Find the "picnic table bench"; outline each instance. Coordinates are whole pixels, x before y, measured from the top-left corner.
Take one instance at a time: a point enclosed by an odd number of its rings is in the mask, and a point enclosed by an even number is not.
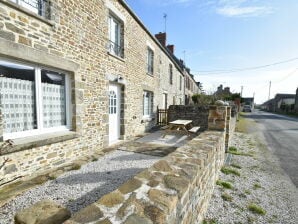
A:
[[[200,127],[197,126],[193,127],[192,124],[192,120],[174,120],[176,121],[169,122],[169,124],[164,128],[165,130],[165,134],[162,136],[164,137],[168,134],[172,133],[173,132],[179,133],[183,132],[187,135],[189,136],[191,132],[192,133],[194,134],[197,133],[200,128]]]

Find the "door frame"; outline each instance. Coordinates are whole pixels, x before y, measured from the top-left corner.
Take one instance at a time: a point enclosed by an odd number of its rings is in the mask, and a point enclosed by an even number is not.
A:
[[[117,88],[117,99],[116,104],[117,104],[116,108],[117,114],[117,139],[110,139],[110,101],[110,94],[108,94],[108,131],[109,129],[108,136],[108,144],[110,145],[115,143],[120,140],[121,134],[121,101],[122,103],[121,98],[122,97],[121,90],[121,85],[117,84],[119,83],[109,82],[109,91],[107,92],[110,92],[110,87],[112,86]]]

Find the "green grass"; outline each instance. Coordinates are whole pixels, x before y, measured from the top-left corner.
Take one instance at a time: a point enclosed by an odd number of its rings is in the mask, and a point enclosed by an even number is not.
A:
[[[244,193],[250,195],[251,193],[251,191],[249,190],[245,190]]]
[[[237,170],[224,166],[226,167],[222,167],[221,169],[221,172],[227,175],[232,174],[238,176],[240,176],[240,174]]]
[[[49,180],[54,180],[58,177],[54,176],[49,176],[49,178],[48,176]]]
[[[227,193],[223,193],[221,196],[224,201],[232,201],[233,199],[233,197]]]
[[[247,153],[235,151],[228,151],[228,153],[235,155],[244,156],[248,156],[253,157],[253,153],[251,152]]]
[[[266,211],[261,207],[253,203],[252,203],[248,205],[248,209],[252,212],[256,214],[265,215],[266,213]]]
[[[92,160],[92,162],[98,161],[98,158],[93,157]]]
[[[81,167],[82,166],[78,164],[75,164],[72,166],[72,170],[79,170]]]
[[[217,179],[216,184],[223,187],[224,188],[229,189],[233,189],[233,185],[231,183],[224,181],[218,180]]]
[[[256,189],[262,188],[261,185],[256,183],[256,185],[255,183],[253,187],[256,191]]]
[[[218,222],[214,219],[204,219],[202,223],[203,224],[218,224]]]
[[[228,148],[228,151],[234,151],[234,152],[238,151],[236,147],[232,146]]]
[[[234,163],[230,165],[235,168],[240,169],[242,168],[240,165],[236,164],[235,165]]]

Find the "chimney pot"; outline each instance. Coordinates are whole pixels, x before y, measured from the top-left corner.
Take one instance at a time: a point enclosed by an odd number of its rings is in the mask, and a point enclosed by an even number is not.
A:
[[[166,47],[166,33],[159,32],[159,33],[155,35],[155,36],[162,45],[162,46]]]
[[[168,50],[173,54],[174,54],[174,45],[167,45]]]

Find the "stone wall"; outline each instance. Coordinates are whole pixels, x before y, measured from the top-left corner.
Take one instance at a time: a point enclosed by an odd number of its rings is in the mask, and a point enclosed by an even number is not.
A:
[[[184,88],[179,88],[181,72],[177,64],[134,14],[126,5],[124,1],[116,0],[81,1],[55,0],[51,1],[51,15],[49,20],[31,12],[21,7],[9,0],[0,0],[0,54],[1,58],[31,65],[61,70],[70,75],[71,81],[71,93],[72,123],[70,133],[61,133],[61,136],[51,136],[57,133],[50,133],[43,136],[34,136],[27,138],[13,139],[13,145],[7,150],[5,155],[0,155],[0,164],[6,157],[10,160],[0,172],[0,176],[8,180],[21,176],[27,176],[40,171],[45,171],[57,166],[62,166],[81,156],[91,154],[108,146],[109,120],[108,116],[109,106],[108,88],[110,83],[117,83],[122,89],[121,114],[121,139],[129,139],[143,132],[155,124],[154,115],[148,119],[143,117],[143,90],[154,92],[154,108],[161,106],[163,101],[162,97],[163,91],[167,91],[168,99],[181,98],[184,102]],[[108,52],[107,46],[109,41],[108,18],[110,12],[120,16],[123,21],[124,58],[120,58]],[[148,46],[154,50],[154,71],[152,75],[147,74],[147,50]],[[168,68],[169,64],[173,64],[173,84],[169,84]],[[2,130],[0,125],[0,139]]]
[[[188,106],[180,105],[171,105],[168,110],[168,117],[169,121],[173,121],[179,119],[192,120],[194,126],[200,126],[200,130],[202,131],[207,130],[208,126],[208,118],[209,110],[208,106],[186,105]]]
[[[135,224],[139,223],[150,224],[185,224],[200,223],[208,206],[208,203],[212,194],[215,182],[217,180],[220,169],[224,162],[225,142],[225,133],[221,131],[206,131],[186,144],[156,163],[151,167],[143,171],[114,191],[104,196],[94,203],[77,213],[75,213],[71,219],[65,222],[65,224],[91,223],[118,223]]]
[[[298,87],[296,90],[295,103],[294,107],[294,111],[298,114]]]

